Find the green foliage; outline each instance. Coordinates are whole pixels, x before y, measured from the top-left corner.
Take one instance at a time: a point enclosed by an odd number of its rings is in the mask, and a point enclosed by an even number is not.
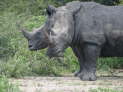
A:
[[[88,92],[123,92],[121,91],[115,90],[107,88],[98,88],[96,89],[92,89]]]
[[[41,26],[44,22],[46,19],[46,17],[44,16],[30,16],[32,17],[28,18],[28,20],[23,23],[25,24],[23,24],[25,28],[29,29],[27,30],[32,30],[33,28],[37,28]]]
[[[56,75],[60,75],[65,72],[70,72],[70,71],[74,72],[77,65],[72,65],[73,60],[75,62],[76,62],[76,58],[73,58],[74,56],[71,51],[72,50],[68,49],[68,52],[65,53],[66,58],[57,60],[58,59],[48,59],[45,55],[46,50],[37,51],[33,52],[29,51],[27,46],[28,46],[27,40],[23,37],[22,33],[20,32],[16,23],[20,22],[21,20],[21,27],[24,27],[28,29],[28,30],[32,30],[32,28],[41,26],[44,22],[45,21],[45,17],[43,16],[32,16],[24,17],[28,15],[24,15],[16,16],[16,14],[12,13],[5,13],[5,14],[1,16],[2,24],[2,25],[0,29],[1,39],[1,46],[0,44],[1,49],[0,54],[1,52],[0,63],[0,74],[3,74],[10,77],[17,77],[33,75],[47,75],[51,76]],[[67,57],[67,53],[72,53],[68,56]],[[23,21],[26,19],[28,21]],[[4,40],[5,39],[7,40]],[[71,59],[72,58],[74,59]]]
[[[63,5],[68,2],[75,1],[93,1],[107,5],[116,5],[121,4],[119,3],[123,1],[121,0],[0,0],[0,10],[1,12],[5,11],[10,12],[15,12],[17,14],[26,13],[30,15],[40,15],[44,14],[43,15],[45,14],[45,10],[46,8],[49,4],[53,5],[57,7],[58,6]]]
[[[55,0],[0,0],[0,11],[2,11],[15,12],[17,14],[26,13],[32,15],[38,15],[45,14],[45,8],[50,4],[57,6],[61,4]]]
[[[47,0],[0,0],[0,7],[1,11],[0,16],[0,74],[3,74],[10,77],[19,77],[33,75],[37,76],[42,75],[54,76],[61,75],[61,77],[63,73],[68,73],[73,72],[79,68],[79,66],[77,60],[77,59],[72,52],[73,51],[69,48],[66,50],[64,59],[48,59],[45,55],[46,50],[37,51],[33,52],[29,51],[27,46],[28,46],[27,40],[23,37],[22,33],[19,31],[19,27],[22,28],[26,28],[26,29],[31,31],[34,28],[36,28],[42,25],[46,19],[46,16],[41,15],[39,14],[44,14],[43,12],[44,10],[43,9],[50,3],[55,5],[56,6],[60,5],[61,4],[60,2],[56,2],[56,0],[48,0],[48,2],[45,1]],[[123,59],[121,58],[102,58],[98,60],[97,64],[97,68],[105,70],[111,68],[122,68],[123,66]],[[66,0],[66,2],[70,1],[72,0]],[[17,25],[19,22],[20,26]],[[39,15],[41,16],[36,16]],[[30,4],[31,2],[31,6]]]
[[[123,5],[123,0],[121,0],[120,3],[120,5]]]
[[[0,76],[0,92],[20,92],[19,88],[16,86],[10,83],[9,83],[8,79],[4,76]]]
[[[107,58],[99,58],[97,62],[98,68],[97,66],[98,69],[103,68],[103,69],[112,68],[112,69],[115,68],[115,69],[119,68],[123,68],[123,58],[114,57],[111,57]],[[101,63],[100,64],[100,62],[101,62]]]
[[[15,24],[17,23],[14,21],[13,22],[14,18],[10,16],[13,16],[13,14],[8,14],[4,16],[0,16],[0,21],[1,19],[0,26],[1,26],[0,29],[0,58],[6,57],[5,58],[13,55],[16,49],[13,49],[17,47],[15,47],[11,44],[16,44],[12,42],[14,42],[14,40],[17,40],[12,38],[16,37],[16,33],[18,32],[14,32],[13,34],[13,30],[16,30]],[[8,21],[9,19],[9,23]]]

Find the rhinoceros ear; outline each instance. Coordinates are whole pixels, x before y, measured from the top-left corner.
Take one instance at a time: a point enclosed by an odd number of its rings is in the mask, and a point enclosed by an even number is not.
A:
[[[31,33],[24,30],[21,30],[21,31],[23,34],[25,38],[30,39],[31,37]]]
[[[53,6],[52,5],[48,5],[47,9],[46,10],[48,15],[50,16],[54,13],[55,13],[57,9]]]

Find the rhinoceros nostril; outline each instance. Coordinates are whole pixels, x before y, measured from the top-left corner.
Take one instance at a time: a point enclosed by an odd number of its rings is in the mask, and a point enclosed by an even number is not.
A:
[[[29,48],[33,47],[31,46],[33,45],[29,45]]]

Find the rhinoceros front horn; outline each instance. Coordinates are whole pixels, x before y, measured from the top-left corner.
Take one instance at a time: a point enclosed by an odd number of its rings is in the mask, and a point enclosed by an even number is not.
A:
[[[25,38],[30,39],[31,35],[31,33],[27,31],[23,30],[20,31],[23,33],[23,34]]]

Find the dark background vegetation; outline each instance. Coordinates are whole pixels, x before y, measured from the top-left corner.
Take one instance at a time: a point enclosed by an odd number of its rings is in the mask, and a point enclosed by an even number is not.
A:
[[[4,75],[9,77],[13,77],[32,76],[38,76],[42,75],[53,76],[63,76],[61,75],[72,73],[79,68],[77,60],[69,47],[66,51],[64,59],[48,59],[45,55],[45,50],[38,51],[34,52],[29,51],[27,46],[28,43],[19,30],[17,23],[21,24],[21,28],[25,28],[29,30],[30,31],[35,28],[39,27],[45,22],[46,16],[45,7],[46,9],[47,5],[51,4],[57,7],[65,4],[66,3],[72,1],[76,1],[74,0],[0,0],[0,75]],[[97,62],[97,69],[98,71],[102,70],[109,71],[112,69],[123,68],[123,59],[121,58],[113,57],[115,58],[108,57],[110,58],[99,58]],[[123,0],[79,0],[82,1],[94,1],[102,4],[109,5],[118,5],[123,3]]]

